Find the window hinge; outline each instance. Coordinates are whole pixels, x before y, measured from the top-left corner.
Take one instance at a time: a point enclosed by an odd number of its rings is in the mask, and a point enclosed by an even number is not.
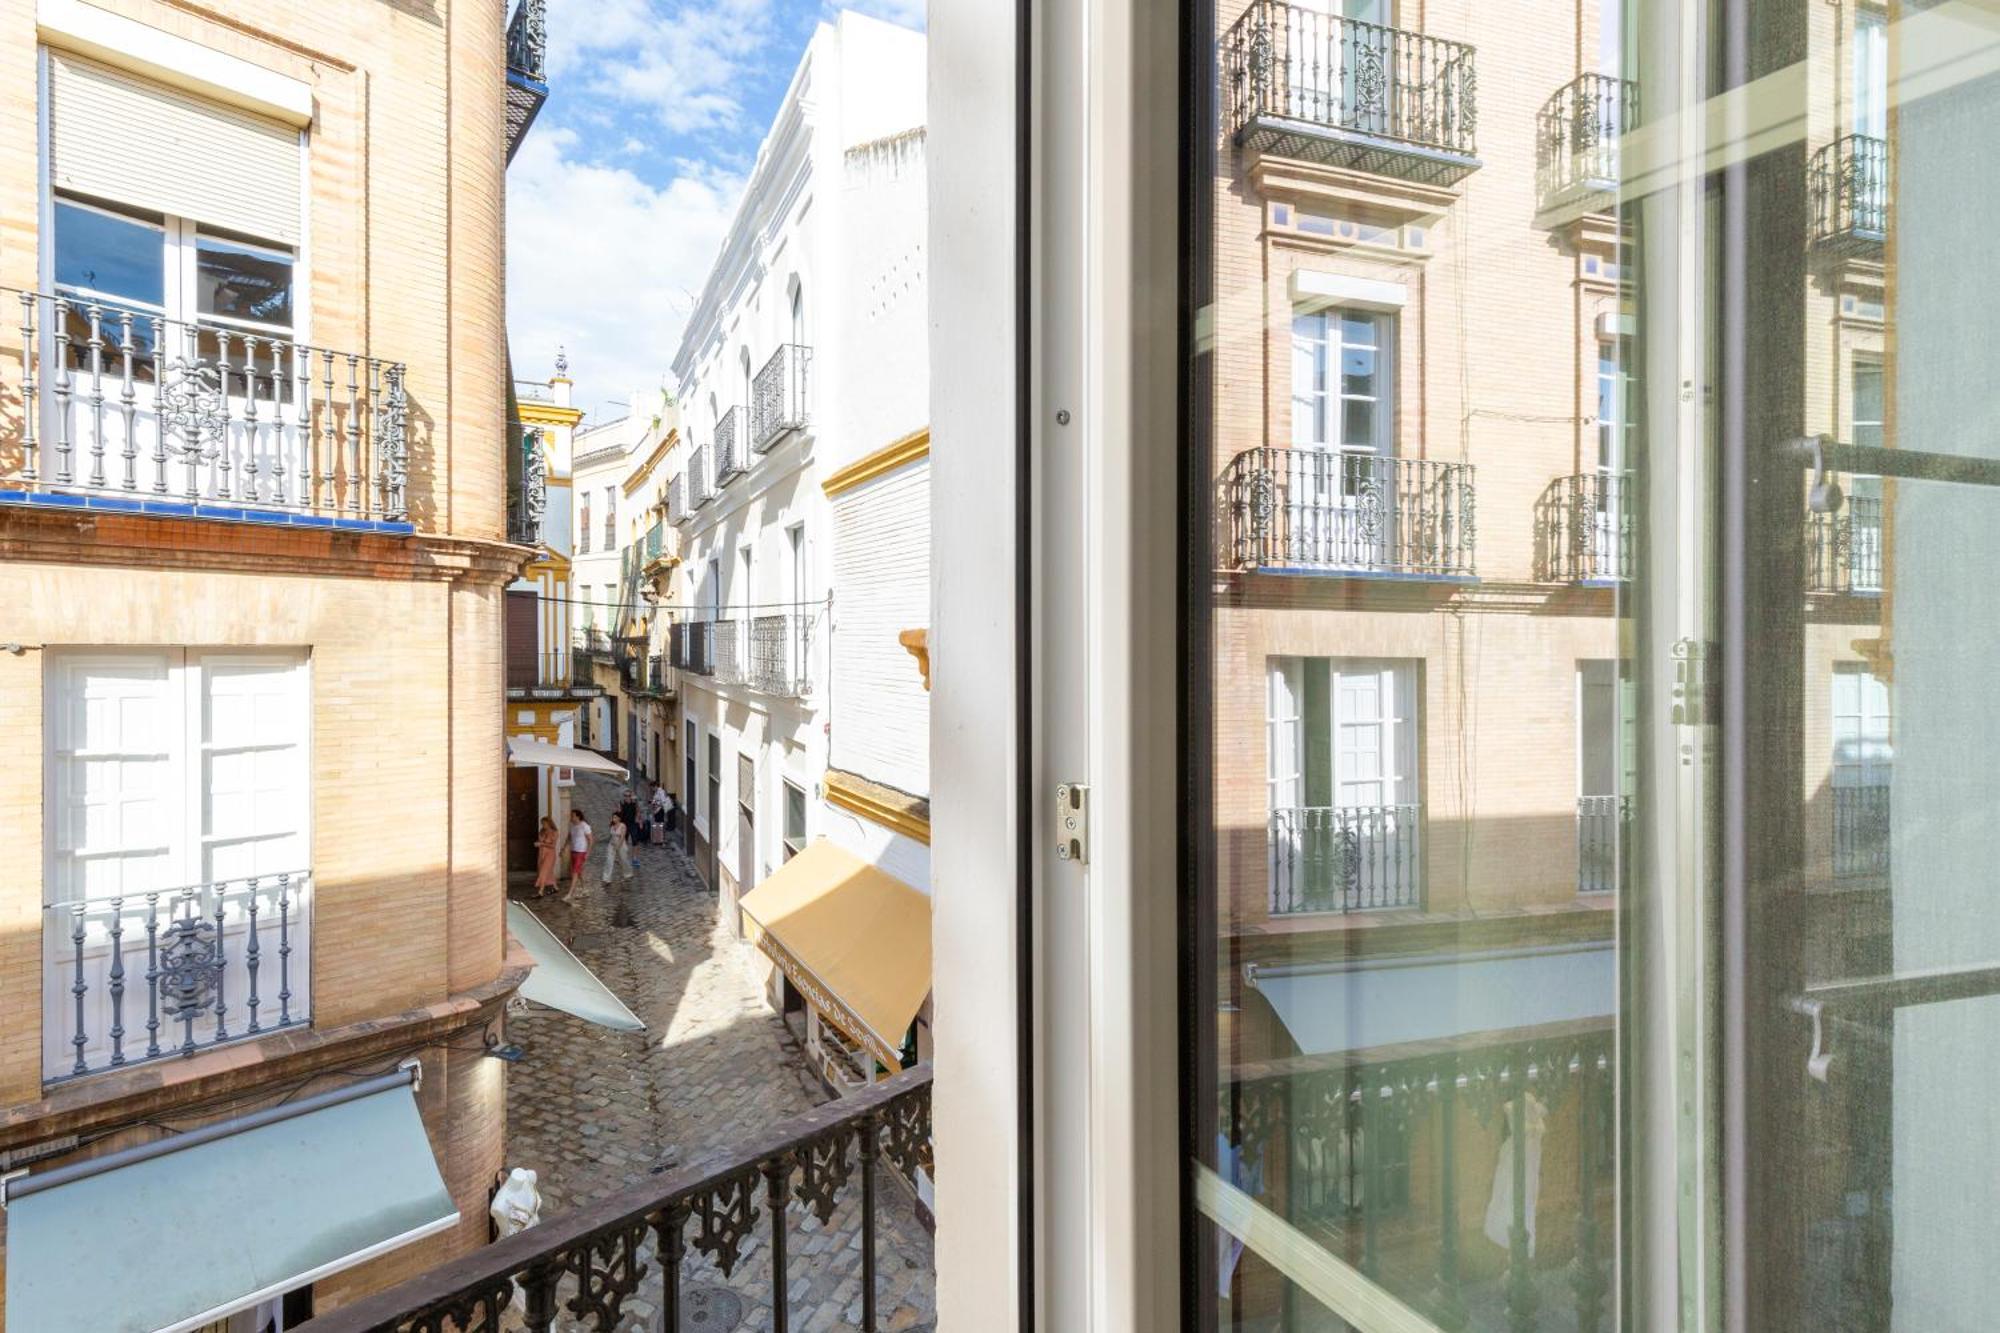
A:
[[[1057,851],[1060,859],[1087,865],[1089,857],[1089,787],[1078,783],[1064,783],[1057,786]]]

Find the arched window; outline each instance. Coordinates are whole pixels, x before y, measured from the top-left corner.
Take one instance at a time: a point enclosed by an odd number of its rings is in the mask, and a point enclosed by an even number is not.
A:
[[[804,345],[806,341],[805,332],[805,310],[802,284],[795,278],[792,285],[790,309],[791,331],[790,338],[794,345]]]

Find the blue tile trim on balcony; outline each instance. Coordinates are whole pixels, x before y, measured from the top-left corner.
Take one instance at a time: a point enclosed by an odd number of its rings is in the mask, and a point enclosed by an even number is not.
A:
[[[333,530],[400,536],[414,535],[415,529],[411,522],[326,516],[221,504],[101,495],[0,489],[0,504],[22,506],[184,518],[208,521]]]

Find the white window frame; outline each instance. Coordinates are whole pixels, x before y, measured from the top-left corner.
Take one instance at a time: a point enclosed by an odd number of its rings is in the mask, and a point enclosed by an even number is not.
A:
[[[1329,306],[1294,309],[1292,326],[1292,447],[1383,458],[1393,455],[1396,402],[1395,359],[1396,317],[1393,313],[1361,307]],[[1346,350],[1373,351],[1375,364],[1369,393],[1348,393],[1340,363]],[[1364,442],[1348,441],[1344,434],[1346,402],[1371,402],[1375,409],[1372,438]],[[1349,342],[1344,327],[1349,320],[1368,323],[1373,331],[1373,343]]]

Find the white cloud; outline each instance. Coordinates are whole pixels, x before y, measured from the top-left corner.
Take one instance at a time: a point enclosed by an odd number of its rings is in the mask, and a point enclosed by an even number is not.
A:
[[[669,131],[683,133],[740,127],[743,115],[743,94],[748,82],[762,71],[780,35],[771,0],[553,0],[548,18],[550,83],[618,103],[650,110]]]
[[[685,162],[665,184],[655,187],[624,168],[591,163],[578,156],[579,137],[571,130],[541,126],[527,138],[508,171],[508,326],[515,373],[524,380],[547,377],[558,345],[567,347],[577,403],[598,420],[618,415],[630,391],[663,385],[684,323],[733,215],[743,184],[740,177],[710,166]]]

